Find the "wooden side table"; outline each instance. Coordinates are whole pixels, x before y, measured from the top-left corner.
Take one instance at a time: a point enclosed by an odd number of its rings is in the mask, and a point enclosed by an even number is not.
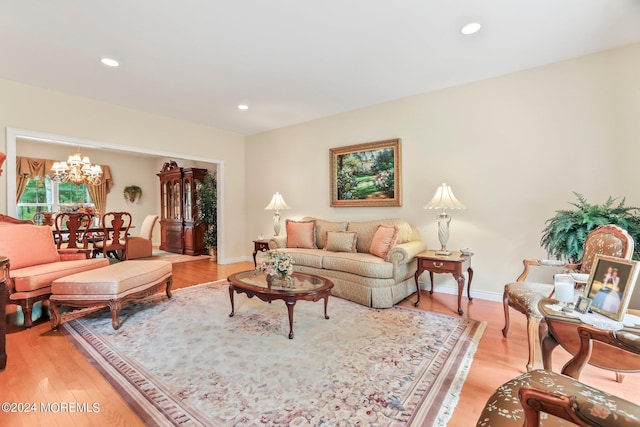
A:
[[[7,295],[6,282],[9,278],[9,259],[4,256],[0,256],[0,370],[5,370],[7,360],[6,347],[6,301]]]
[[[463,255],[458,251],[454,251],[449,255],[438,255],[435,251],[430,250],[417,254],[417,270],[415,274],[415,279],[417,290],[417,301],[414,306],[418,306],[420,302],[420,295],[419,276],[425,271],[429,271],[431,284],[430,294],[433,294],[434,279],[433,273],[451,273],[458,284],[458,314],[461,315],[464,313],[461,307],[461,299],[465,281],[463,273],[466,270],[469,276],[469,282],[467,288],[467,295],[470,302],[471,300],[470,291],[473,274],[473,270],[471,267],[471,258],[473,254]]]
[[[270,240],[266,240],[262,239],[264,240],[253,240],[254,246],[253,258],[254,262],[254,266],[257,267],[257,263],[256,258],[257,253],[261,251],[265,251],[269,249],[268,245],[269,241]]]
[[[542,299],[537,306],[544,318],[547,327],[541,335],[541,348],[544,369],[552,370],[552,352],[559,345],[573,356],[578,352],[580,345],[580,338],[577,332],[578,326],[585,325],[579,318],[553,310],[547,306],[558,303],[555,299]],[[624,351],[610,346],[598,341],[594,341],[591,355],[587,362],[591,365],[607,370],[616,372],[616,381],[622,382],[622,372],[640,372],[640,359],[635,355],[630,355]],[[640,336],[640,325],[626,326],[621,330]],[[636,310],[633,314],[639,315]]]

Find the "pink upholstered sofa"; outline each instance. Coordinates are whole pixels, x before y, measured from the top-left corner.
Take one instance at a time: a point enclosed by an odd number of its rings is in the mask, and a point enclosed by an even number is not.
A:
[[[10,218],[3,215],[0,219],[0,254],[9,258],[10,265],[7,300],[7,304],[17,304],[21,306],[24,316],[24,327],[30,327],[32,323],[31,319],[33,306],[36,302],[47,300],[51,293],[51,282],[56,279],[76,273],[109,265],[109,261],[105,259],[88,259],[88,252],[81,249],[57,249],[50,226],[38,226]]]

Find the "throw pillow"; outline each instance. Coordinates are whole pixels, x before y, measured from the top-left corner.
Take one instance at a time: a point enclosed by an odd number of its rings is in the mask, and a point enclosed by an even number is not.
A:
[[[315,235],[315,220],[305,221],[298,221],[286,220],[287,246],[289,248],[305,248],[314,249],[316,248]]]
[[[316,221],[316,244],[319,249],[323,249],[326,244],[326,237],[328,231],[346,231],[348,226],[348,222],[333,222],[319,219],[315,219]],[[307,218],[303,218],[303,220],[307,220]]]
[[[378,227],[372,241],[369,252],[374,255],[386,260],[387,254],[396,241],[399,230],[398,226],[388,226],[380,224]]]
[[[328,231],[326,234],[326,243],[324,247],[324,250],[335,252],[351,252],[355,254],[356,250],[357,232],[340,231]]]

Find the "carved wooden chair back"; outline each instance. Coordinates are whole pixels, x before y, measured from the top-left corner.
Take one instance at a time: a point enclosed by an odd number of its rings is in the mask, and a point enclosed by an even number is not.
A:
[[[107,212],[102,217],[102,225],[104,236],[104,240],[94,244],[101,249],[105,258],[109,255],[113,255],[119,259],[125,259],[126,241],[131,226],[132,218],[131,214],[127,212]]]
[[[580,273],[589,274],[595,259],[596,255],[606,255],[626,259],[631,259],[634,252],[634,240],[627,231],[616,225],[606,225],[597,228],[590,232],[585,241],[580,269]]]
[[[87,248],[87,243],[86,234],[91,223],[91,216],[86,213],[60,213],[56,215],[54,223],[57,237],[57,248],[64,248],[74,249],[78,248]]]

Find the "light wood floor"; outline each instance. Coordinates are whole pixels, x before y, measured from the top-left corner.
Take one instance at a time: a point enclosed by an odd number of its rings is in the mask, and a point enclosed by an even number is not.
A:
[[[8,365],[5,371],[0,373],[0,402],[36,403],[37,413],[12,414],[0,412],[0,426],[144,426],[142,422],[101,375],[70,343],[59,331],[51,331],[49,321],[39,321],[29,331],[10,325],[7,340]],[[461,394],[460,400],[448,427],[473,427],[486,401],[496,387],[524,371],[527,355],[524,316],[513,311],[510,339],[503,339],[500,331],[503,326],[502,303],[476,299],[469,304],[463,299],[464,316],[488,323]],[[206,260],[173,264],[174,289],[225,278],[232,273],[253,268],[253,263],[241,263],[223,266]],[[580,377],[584,382],[640,404],[640,395],[636,392],[640,384],[640,374],[627,374],[622,385],[615,382],[613,373],[588,366]],[[453,295],[435,293],[431,296],[423,290],[420,309],[455,315],[456,300]],[[59,404],[65,402],[98,403],[99,413],[41,413],[40,403]],[[554,369],[559,371],[568,358],[561,348],[555,352]],[[416,298],[413,294],[401,304],[410,306]]]

